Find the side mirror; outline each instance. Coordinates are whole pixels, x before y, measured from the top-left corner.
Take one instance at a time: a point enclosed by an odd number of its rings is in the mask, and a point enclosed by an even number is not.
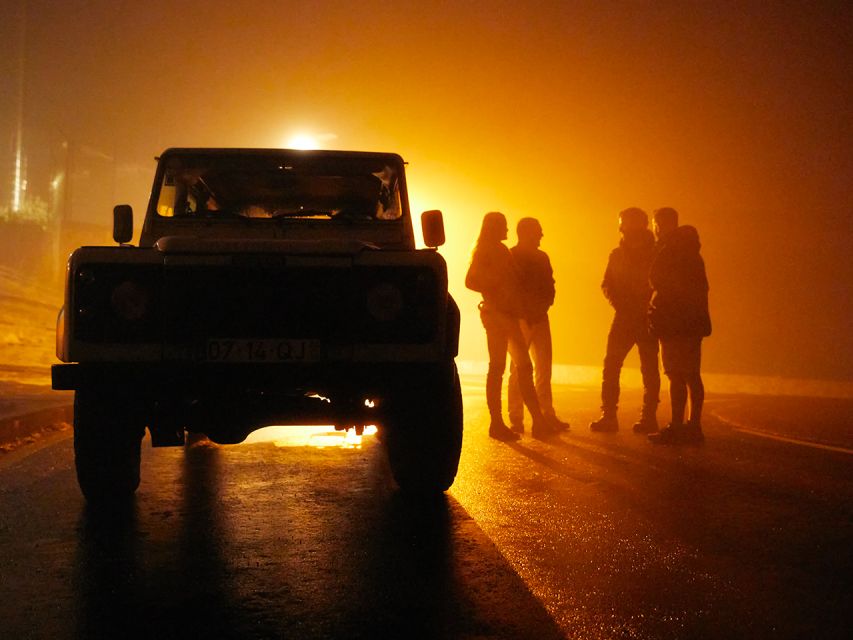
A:
[[[133,211],[130,205],[122,204],[124,205],[116,205],[113,210],[113,237],[116,242],[120,244],[125,244],[131,241],[133,234]]]
[[[445,244],[445,235],[442,212],[439,210],[429,210],[421,214],[422,235],[425,245],[430,248],[436,248]]]

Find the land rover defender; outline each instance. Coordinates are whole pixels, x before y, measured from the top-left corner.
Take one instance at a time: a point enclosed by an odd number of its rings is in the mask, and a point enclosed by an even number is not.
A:
[[[455,479],[462,442],[462,401],[456,366],[460,318],[458,307],[448,293],[446,263],[435,249],[444,242],[444,226],[439,210],[421,215],[425,249],[416,249],[402,158],[390,153],[253,149],[169,149],[159,157],[153,188],[137,246],[129,245],[133,234],[132,210],[126,204],[115,207],[113,226],[117,246],[85,246],[75,250],[68,260],[65,300],[57,325],[57,364],[52,367],[53,389],[74,390],[74,443],[77,477],[83,494],[92,503],[131,497],[139,484],[141,439],[147,426],[153,446],[183,445],[187,431],[204,434],[216,443],[240,443],[254,430],[270,424],[334,424],[338,430],[376,424],[396,482],[403,491],[428,494],[446,490]]]

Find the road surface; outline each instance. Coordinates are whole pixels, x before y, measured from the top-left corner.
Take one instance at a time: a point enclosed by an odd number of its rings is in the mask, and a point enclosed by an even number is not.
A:
[[[143,442],[143,478],[134,507],[105,519],[86,510],[74,479],[69,429],[0,458],[0,617],[6,638],[168,637],[321,638],[433,637],[438,638],[846,638],[852,622],[853,450],[849,436],[853,403],[722,396],[710,399],[703,447],[655,447],[629,431],[640,397],[628,391],[619,434],[592,434],[586,427],[597,406],[595,390],[565,386],[555,389],[558,410],[574,428],[551,443],[529,439],[509,445],[490,440],[481,380],[465,379],[466,432],[459,477],[446,498],[426,504],[404,500],[391,488],[380,446],[367,437],[359,448],[279,447],[269,442],[233,446],[153,449]],[[817,427],[802,424],[810,416],[821,418]]]

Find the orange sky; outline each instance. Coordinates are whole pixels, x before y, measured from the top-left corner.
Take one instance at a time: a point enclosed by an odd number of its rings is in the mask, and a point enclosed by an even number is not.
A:
[[[512,224],[523,215],[540,218],[556,274],[558,295],[552,315],[557,362],[598,365],[602,358],[611,313],[598,288],[609,251],[617,244],[616,215],[622,208],[673,206],[700,231],[710,282],[714,334],[705,344],[706,371],[853,379],[853,342],[849,330],[851,267],[848,246],[853,238],[851,99],[853,12],[846,3],[754,2],[542,2],[528,5],[512,2],[148,2],[27,2],[26,111],[29,126],[58,131],[66,138],[107,150],[125,165],[153,168],[150,158],[168,145],[279,146],[298,130],[321,135],[327,148],[397,151],[408,160],[413,211],[440,207],[446,214],[451,287],[464,311],[462,358],[484,359],[485,340],[475,312],[476,297],[462,287],[467,260],[484,212],[502,209]],[[115,200],[132,202],[140,212],[148,179],[117,180]],[[8,20],[1,28],[5,78],[14,76],[16,25]],[[9,101],[4,99],[2,115],[8,123]]]

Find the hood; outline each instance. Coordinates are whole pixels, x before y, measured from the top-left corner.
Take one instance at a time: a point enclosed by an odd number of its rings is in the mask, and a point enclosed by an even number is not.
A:
[[[376,245],[358,240],[342,240],[338,239],[324,240],[238,239],[202,239],[186,236],[168,236],[159,239],[153,246],[163,254],[264,253],[338,255],[354,255],[362,251],[379,249]]]
[[[671,241],[678,251],[685,254],[694,254],[699,253],[701,246],[698,232],[695,227],[688,225],[684,225],[679,227],[673,232]]]

